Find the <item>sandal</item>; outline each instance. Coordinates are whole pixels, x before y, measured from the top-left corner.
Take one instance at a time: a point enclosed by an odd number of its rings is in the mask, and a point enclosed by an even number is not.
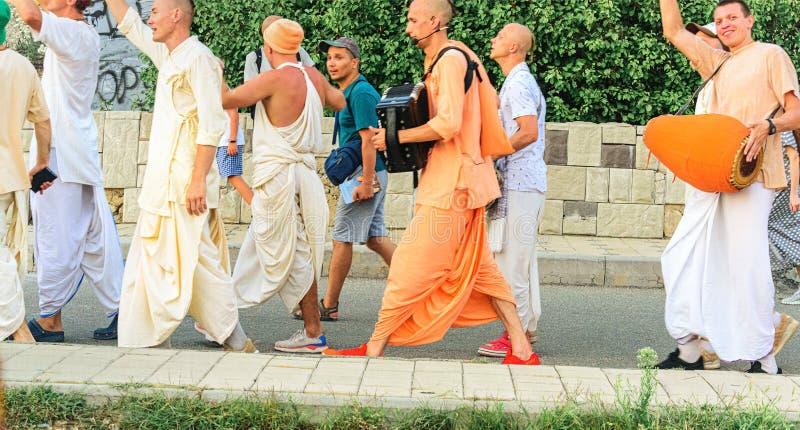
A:
[[[328,308],[324,307],[323,300],[320,300],[319,307],[320,313],[320,317],[321,321],[329,321],[333,322],[338,321],[338,305]],[[331,314],[337,314],[334,316]]]
[[[324,299],[319,301],[320,320],[323,321],[333,322],[338,321],[338,305],[328,308],[325,307],[323,303]],[[293,312],[292,317],[297,320],[303,320],[302,311],[298,311],[294,313]],[[334,316],[330,314],[337,314]]]

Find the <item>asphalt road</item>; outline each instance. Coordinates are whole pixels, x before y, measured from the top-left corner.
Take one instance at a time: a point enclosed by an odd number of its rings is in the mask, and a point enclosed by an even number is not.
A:
[[[533,346],[544,364],[623,368],[635,368],[636,354],[640,348],[651,347],[662,357],[675,348],[666,331],[663,321],[664,292],[660,289],[633,289],[559,286],[546,286],[542,288],[543,313],[538,332],[539,341]],[[323,323],[329,345],[338,348],[357,346],[368,339],[377,317],[385,281],[366,279],[349,279],[346,284],[342,296],[339,321]],[[483,359],[476,355],[476,348],[483,342],[500,334],[503,328],[498,322],[478,327],[451,330],[441,342],[418,347],[389,347],[387,355],[397,357],[500,361],[498,359]],[[287,338],[301,326],[301,322],[292,319],[283,304],[276,298],[266,305],[240,311],[243,326],[260,351],[274,353],[271,347],[275,341]],[[84,285],[63,313],[67,342],[83,344],[113,344],[92,340],[93,329],[107,325],[90,285]],[[192,319],[188,317],[171,338],[172,348],[200,350],[214,348],[192,329]],[[800,336],[795,336],[777,358],[785,373],[800,374]],[[26,305],[29,318],[38,313],[35,278],[28,276],[25,281]],[[800,306],[779,305],[778,310],[800,319]],[[748,364],[736,363],[722,366],[727,369],[746,369]]]

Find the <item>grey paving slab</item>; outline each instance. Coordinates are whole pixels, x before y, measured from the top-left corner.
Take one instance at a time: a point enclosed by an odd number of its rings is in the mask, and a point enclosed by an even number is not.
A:
[[[114,348],[106,348],[86,347],[75,351],[36,377],[36,380],[40,382],[65,382],[80,383],[90,380],[102,371],[109,365],[123,355],[125,351]]]
[[[80,346],[72,345],[56,345],[49,344],[45,345],[38,345],[25,349],[3,361],[3,378],[13,380],[23,380],[32,379],[66,358],[67,356],[81,348]]]
[[[205,388],[225,390],[246,390],[251,388],[255,383],[262,371],[273,357],[257,354],[228,353],[223,356],[209,371],[199,384],[200,388]]]
[[[268,365],[271,367],[300,368],[309,369],[315,369],[320,361],[320,357],[295,357],[277,356],[273,356]]]
[[[170,359],[146,380],[146,382],[154,385],[177,386],[198,386],[211,369],[225,354],[224,352],[206,351],[181,351]]]
[[[251,389],[263,392],[280,392],[299,393],[303,392],[311,376],[313,369],[303,368],[277,367],[268,365],[261,372]]]
[[[14,342],[0,342],[0,360],[5,361],[9,359],[15,355],[24,351],[34,346],[35,345],[30,343]]]
[[[89,380],[90,383],[105,384],[143,383],[171,358],[174,354],[167,355],[163,354],[153,355],[138,354],[133,352],[129,352],[118,359],[111,363],[104,369]]]

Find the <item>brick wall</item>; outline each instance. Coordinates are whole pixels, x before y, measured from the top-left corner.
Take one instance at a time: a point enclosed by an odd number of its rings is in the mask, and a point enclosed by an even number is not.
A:
[[[547,199],[540,228],[542,234],[653,238],[671,237],[683,211],[684,186],[653,157],[647,162],[648,152],[642,141],[643,127],[623,124],[547,123],[545,160],[548,166],[548,186]],[[147,159],[147,147],[152,119],[152,113],[119,111],[95,112],[99,133],[99,145],[107,196],[118,223],[134,223],[138,216],[137,200]],[[413,212],[412,178],[410,174],[390,174],[386,203],[386,223],[395,239],[409,222]],[[249,223],[251,218],[249,207],[232,187],[224,186],[221,191],[221,207],[224,220],[228,224]],[[252,121],[248,115],[242,114],[239,122],[245,131],[246,143],[243,165],[245,180],[252,176]],[[339,189],[330,185],[321,170],[326,154],[319,154],[317,158],[318,171],[325,186],[332,222]],[[333,125],[333,118],[325,118],[323,125],[324,143],[330,142]],[[28,145],[33,131],[28,124],[23,131],[23,142]]]

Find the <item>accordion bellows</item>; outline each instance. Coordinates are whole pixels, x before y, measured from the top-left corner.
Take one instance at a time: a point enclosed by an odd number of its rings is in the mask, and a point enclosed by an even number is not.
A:
[[[748,141],[750,130],[738,120],[730,116],[718,114],[659,116],[648,122],[644,134],[644,142],[655,157],[679,178],[693,187],[706,192],[737,192],[753,183],[761,169],[763,153],[750,163],[745,161],[744,148]]]

